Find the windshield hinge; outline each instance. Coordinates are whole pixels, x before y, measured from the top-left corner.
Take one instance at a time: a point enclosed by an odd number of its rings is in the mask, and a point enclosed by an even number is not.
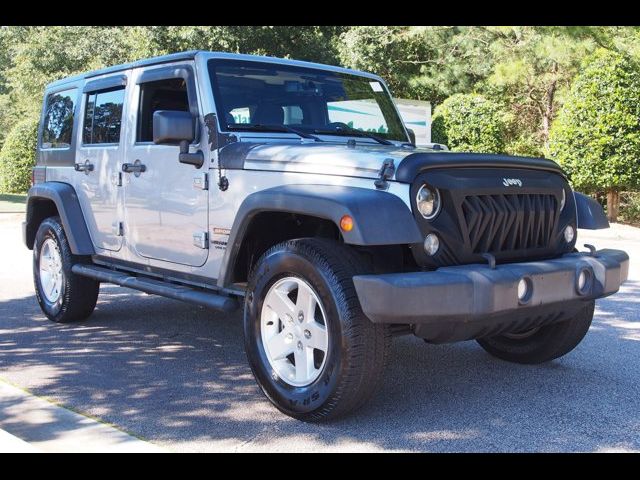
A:
[[[395,168],[394,161],[391,157],[384,160],[384,161],[380,169],[379,174],[379,178],[375,182],[375,187],[378,189],[387,190],[389,186],[387,180],[391,179],[395,172]]]
[[[217,118],[214,113],[210,113],[204,116],[204,122],[207,129],[208,137],[208,142],[212,150],[221,148],[231,143],[238,141],[238,138],[232,134],[219,133],[217,127]]]

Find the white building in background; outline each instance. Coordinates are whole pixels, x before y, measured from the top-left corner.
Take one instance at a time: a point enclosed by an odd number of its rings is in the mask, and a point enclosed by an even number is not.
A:
[[[394,99],[406,127],[414,131],[416,136],[416,146],[427,146],[432,145],[431,138],[431,106],[430,102],[416,100],[402,99]]]

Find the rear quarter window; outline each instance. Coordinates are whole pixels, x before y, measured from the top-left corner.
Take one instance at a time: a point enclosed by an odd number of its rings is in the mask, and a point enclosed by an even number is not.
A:
[[[75,88],[54,93],[47,96],[46,103],[46,108],[43,120],[43,127],[41,149],[69,148],[71,144],[73,130],[75,102],[77,91]]]

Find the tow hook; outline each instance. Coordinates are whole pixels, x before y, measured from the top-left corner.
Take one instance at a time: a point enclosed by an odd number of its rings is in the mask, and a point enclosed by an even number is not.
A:
[[[496,260],[495,256],[489,253],[485,253],[481,256],[488,262],[489,266],[491,269],[495,269],[496,267]]]
[[[595,246],[590,244],[584,244],[584,248],[585,247],[589,249],[589,252],[584,252],[588,254],[590,256],[594,257],[598,256],[596,254],[597,250]]]

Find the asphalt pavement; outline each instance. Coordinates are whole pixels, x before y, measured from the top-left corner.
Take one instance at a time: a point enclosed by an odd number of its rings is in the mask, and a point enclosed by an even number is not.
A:
[[[413,337],[394,338],[390,363],[381,392],[361,410],[347,418],[327,424],[305,424],[279,413],[261,394],[246,363],[242,343],[241,314],[225,315],[176,301],[150,296],[116,286],[103,285],[96,312],[82,324],[58,325],[49,322],[40,311],[33,294],[31,254],[21,243],[20,223],[22,215],[0,214],[0,378],[80,413],[100,419],[138,437],[173,451],[297,451],[306,452],[335,451],[500,451],[640,451],[640,261],[640,229],[619,225],[605,231],[579,233],[579,242],[627,250],[631,257],[630,279],[618,294],[598,302],[594,322],[586,338],[573,352],[558,360],[539,366],[514,365],[490,357],[474,342],[433,346]],[[9,414],[5,405],[0,404],[0,418]],[[11,434],[21,436],[7,427],[0,425]]]

